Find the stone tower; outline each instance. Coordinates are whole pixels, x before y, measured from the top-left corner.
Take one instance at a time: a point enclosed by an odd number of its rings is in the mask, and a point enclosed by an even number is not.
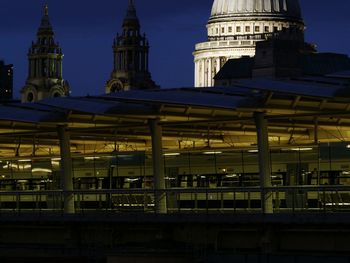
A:
[[[69,84],[62,78],[62,66],[63,54],[58,42],[55,42],[53,29],[50,22],[47,5],[45,5],[44,12],[39,29],[38,29],[36,42],[33,41],[28,53],[28,60],[29,64],[28,77],[24,86],[21,91],[21,100],[23,103],[32,102],[36,102],[46,98],[68,96],[70,92]]]
[[[149,44],[145,34],[141,35],[140,32],[140,23],[138,18],[133,0],[129,0],[129,3],[126,16],[123,22],[121,35],[118,34],[114,40],[113,48],[114,54],[114,67],[109,80],[107,81],[105,90],[107,94],[122,91],[131,90],[150,89],[159,88],[152,79],[149,70],[149,63],[148,59],[149,49]]]

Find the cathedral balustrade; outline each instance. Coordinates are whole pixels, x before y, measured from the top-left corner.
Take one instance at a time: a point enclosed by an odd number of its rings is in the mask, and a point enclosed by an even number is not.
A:
[[[249,46],[254,47],[256,42],[255,40],[227,40],[225,41],[216,41],[206,42],[200,43],[196,45],[196,50],[198,51],[203,50],[220,48],[225,47],[236,47]]]
[[[205,42],[199,43],[195,46],[197,51],[213,48],[224,47],[238,47],[249,46],[254,47],[257,41],[268,40],[266,39],[275,38],[284,38],[286,33],[282,32],[272,32],[274,33],[253,34],[247,35],[225,36],[211,36],[208,38],[209,42]],[[295,34],[295,39],[298,39],[299,35]],[[288,34],[288,36],[292,37],[292,35]]]

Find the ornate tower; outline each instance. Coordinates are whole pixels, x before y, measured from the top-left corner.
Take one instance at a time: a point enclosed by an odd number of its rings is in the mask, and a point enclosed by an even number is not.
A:
[[[58,42],[55,42],[54,37],[54,33],[49,18],[47,5],[44,6],[44,14],[42,18],[40,26],[37,33],[37,41],[32,43],[28,53],[29,66],[28,77],[25,85],[21,91],[23,103],[30,102],[35,102],[50,97],[55,97],[68,96],[70,89],[68,84],[62,77],[62,64],[63,54]]]
[[[121,91],[140,89],[153,89],[158,87],[152,79],[149,71],[148,64],[149,45],[145,35],[140,35],[140,25],[133,0],[129,0],[127,14],[123,22],[122,29],[123,31],[121,35],[118,34],[114,40],[113,48],[114,54],[114,68],[111,74],[110,80],[107,81],[106,88],[106,93],[111,93]]]

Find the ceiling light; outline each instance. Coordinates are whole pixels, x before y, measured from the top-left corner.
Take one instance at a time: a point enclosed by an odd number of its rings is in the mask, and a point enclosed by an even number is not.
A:
[[[293,148],[290,150],[295,151],[311,151],[314,149],[312,148]]]
[[[181,154],[179,153],[165,153],[162,155],[167,156],[178,156]]]
[[[100,157],[84,157],[85,160],[91,160],[100,159]]]
[[[29,159],[21,159],[23,160],[18,160],[18,162],[31,162],[31,160]]]
[[[206,155],[211,155],[222,154],[222,152],[220,151],[210,151],[202,153]]]
[[[39,172],[53,173],[52,172],[52,170],[51,169],[39,168],[34,168],[33,170],[32,168],[32,173]]]

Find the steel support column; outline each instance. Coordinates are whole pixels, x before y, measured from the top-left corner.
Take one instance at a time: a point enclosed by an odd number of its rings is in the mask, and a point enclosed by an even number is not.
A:
[[[75,214],[74,194],[70,192],[74,190],[73,184],[73,180],[72,161],[70,149],[70,135],[68,130],[66,126],[58,126],[58,130],[60,145],[61,164],[62,184],[62,188],[64,192],[64,213],[69,214]]]
[[[269,214],[273,213],[273,197],[271,192],[266,189],[272,186],[271,177],[271,169],[270,156],[268,134],[268,124],[264,113],[256,112],[254,116],[256,125],[259,157],[259,167],[261,190],[261,201],[262,209],[263,213]]]
[[[156,213],[167,213],[167,204],[166,193],[162,192],[165,188],[164,162],[163,161],[162,138],[162,128],[159,124],[159,120],[150,120],[149,122],[151,131],[152,143],[152,149],[153,171],[154,178],[155,200]]]

